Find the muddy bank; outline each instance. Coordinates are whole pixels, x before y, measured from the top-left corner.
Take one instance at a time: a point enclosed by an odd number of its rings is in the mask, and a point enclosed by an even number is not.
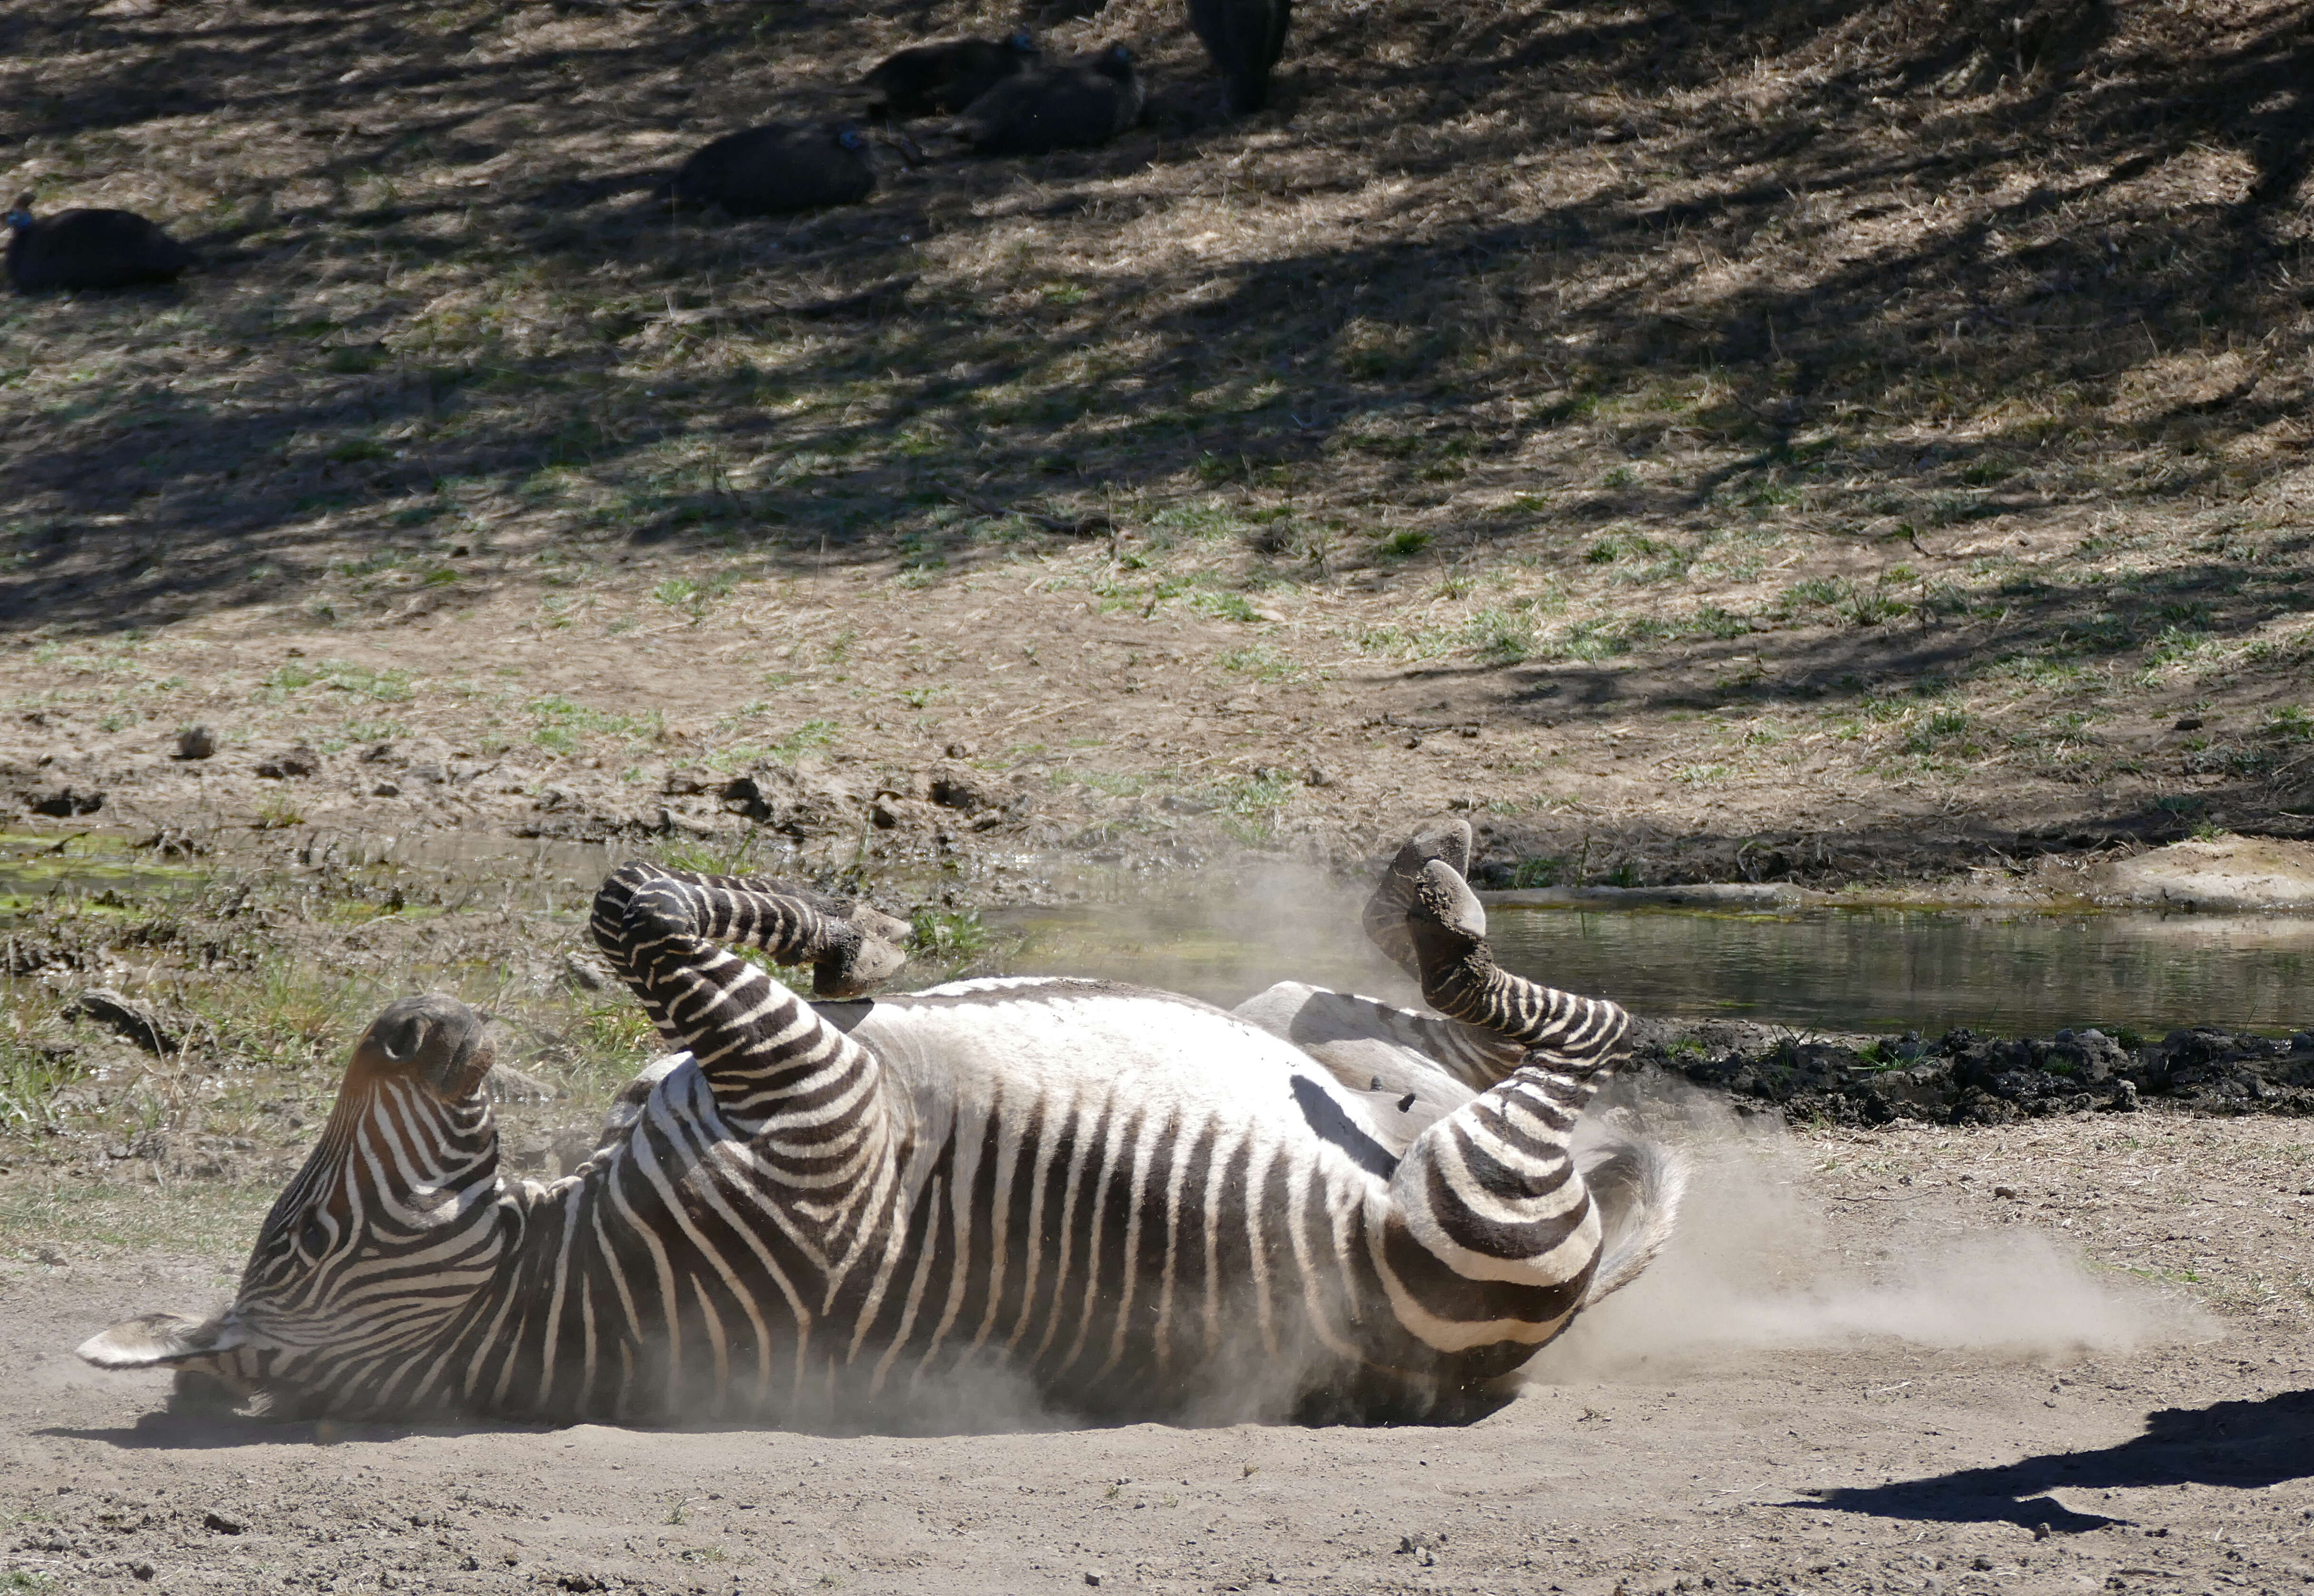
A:
[[[1644,1021],[1636,1056],[1643,1065],[1727,1094],[1739,1105],[1847,1125],[1877,1125],[1903,1120],[1956,1125],[1998,1124],[2067,1114],[2130,1114],[2152,1107],[2216,1115],[2255,1114],[2314,1116],[2314,1032],[2301,1030],[2284,1040],[2208,1027],[2179,1028],[2153,1042],[2125,1031],[2115,1037],[2095,1028],[2059,1031],[2053,1038],[1994,1038],[1958,1027],[1939,1037],[1805,1039],[1761,1025],[1713,1020],[1692,1026]]]
[[[1944,902],[2070,901],[2190,909],[2277,908],[2314,904],[2314,845],[2290,815],[2244,820],[2258,835],[2211,839],[2197,809],[2154,804],[2071,815],[1913,814],[1900,806],[1821,824],[1788,824],[1751,805],[1714,806],[1690,816],[1620,802],[1614,788],[1534,814],[1505,795],[1488,756],[1471,750],[1444,784],[1396,769],[1397,748],[1140,773],[1087,770],[1063,751],[963,741],[895,746],[875,754],[806,745],[767,754],[676,734],[610,757],[488,735],[411,734],[355,743],[328,736],[214,735],[201,726],[157,740],[150,727],[111,735],[46,710],[0,730],[0,806],[14,812],[10,829],[120,832],[170,850],[263,860],[294,852],[353,857],[376,838],[471,837],[475,853],[526,840],[629,850],[693,844],[794,869],[851,876],[938,869],[985,902],[1027,902],[1018,860],[1050,855],[1055,869],[1195,869],[1245,854],[1292,858],[1340,871],[1365,870],[1426,814],[1465,814],[1474,829],[1473,884],[1487,890],[1579,894],[1711,885],[1775,887],[1798,903],[1825,893],[1919,894]]]

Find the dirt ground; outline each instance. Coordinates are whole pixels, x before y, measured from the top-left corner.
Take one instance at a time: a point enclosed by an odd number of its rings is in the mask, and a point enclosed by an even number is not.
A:
[[[197,1426],[155,1415],[162,1382],[85,1370],[67,1348],[115,1315],[216,1300],[237,1264],[225,1236],[254,1226],[257,1198],[170,1215],[168,1195],[87,1188],[34,1258],[0,1265],[0,1345],[19,1374],[4,1395],[7,1589],[127,1592],[608,1590],[679,1593],[1064,1590],[1649,1593],[1676,1591],[2302,1592],[2314,1577],[2314,1151],[2300,1121],[2096,1115],[1972,1132],[1762,1133],[1693,1104],[1656,1116],[1697,1153],[1701,1172],[1685,1237],[1648,1276],[1544,1354],[1525,1395],[1470,1430],[1125,1429],[902,1438],[748,1433]],[[129,1200],[147,1204],[133,1245],[105,1215]],[[216,1235],[214,1248],[166,1239],[171,1225]]]

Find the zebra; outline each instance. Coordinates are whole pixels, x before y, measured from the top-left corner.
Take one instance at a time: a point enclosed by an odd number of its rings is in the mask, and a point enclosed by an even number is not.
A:
[[[866,997],[901,966],[897,921],[785,883],[624,864],[594,899],[590,935],[665,1039],[676,1045],[618,1095],[593,1155],[552,1183],[504,1174],[483,1080],[493,1057],[481,1017],[439,994],[396,1000],[361,1036],[319,1144],[267,1216],[232,1305],[207,1320],[159,1312],[114,1325],[77,1349],[100,1368],[173,1367],[175,1408],[295,1418],[667,1423],[706,1418],[797,1428],[955,1429],[1039,1422],[1462,1420],[1506,1401],[1515,1371],[1580,1310],[1635,1277],[1669,1235],[1685,1177],[1677,1156],[1637,1142],[1576,1145],[1581,1109],[1625,1049],[1625,1011],[1505,973],[1490,957],[1483,910],[1465,883],[1470,833],[1456,822],[1415,836],[1389,865],[1365,915],[1371,936],[1418,978],[1433,1015],[1288,982],[1229,1012],[1186,997],[1098,980],[1016,976],[957,981],[903,997]],[[733,948],[813,968],[813,1003]]]

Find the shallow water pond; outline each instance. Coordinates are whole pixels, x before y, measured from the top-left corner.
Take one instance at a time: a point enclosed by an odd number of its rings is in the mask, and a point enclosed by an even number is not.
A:
[[[1998,1034],[2048,1034],[2064,1027],[2129,1027],[2152,1035],[2195,1023],[2276,1032],[2314,1026],[2314,919],[2253,916],[2066,914],[1904,910],[1736,913],[1649,910],[1585,911],[1495,908],[1488,918],[1497,955],[1507,967],[1570,990],[1611,997],[1644,1016],[1742,1018],[1806,1030],[1939,1033],[1957,1025]],[[1172,987],[1226,1004],[1276,978],[1347,985],[1410,1001],[1410,985],[1362,946],[1354,899],[1313,904],[1289,919],[1253,894],[1231,908],[1202,899],[1019,912],[1001,917],[1027,939],[1015,963],[1027,971],[1096,974]]]
[[[1744,1018],[1804,1030],[1940,1032],[1956,1025],[2011,1036],[2089,1025],[2154,1034],[2192,1023],[2279,1032],[2314,1026],[2314,917],[2045,913],[2013,911],[1593,909],[1497,904],[1488,913],[1497,954],[1509,967],[1571,990],[1612,997],[1643,1016]],[[913,971],[919,983],[968,958],[976,971],[1099,976],[1183,992],[1227,1006],[1276,980],[1300,980],[1414,1003],[1412,984],[1366,945],[1358,923],[1365,889],[1295,867],[1251,864],[1179,878],[1086,872],[1072,859],[1021,859],[1013,887],[1070,900],[1062,905],[993,910],[976,932],[968,915],[935,917],[967,927],[965,946],[923,950]],[[0,915],[57,895],[107,913],[146,913],[229,876],[307,892],[306,880],[408,886],[410,915],[512,909],[576,928],[594,885],[621,858],[653,848],[428,834],[302,840],[278,867],[165,860],[123,835],[0,833]],[[894,910],[941,890],[939,880],[890,879],[876,895]],[[794,869],[791,860],[747,858],[743,866]],[[342,906],[380,913],[374,900]]]

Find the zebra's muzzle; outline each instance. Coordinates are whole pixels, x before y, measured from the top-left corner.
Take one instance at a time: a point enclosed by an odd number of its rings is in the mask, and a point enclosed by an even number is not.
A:
[[[418,1080],[443,1102],[459,1102],[475,1094],[494,1061],[494,1050],[481,1016],[454,997],[435,993],[396,1000],[382,1011],[356,1045],[353,1071]]]

